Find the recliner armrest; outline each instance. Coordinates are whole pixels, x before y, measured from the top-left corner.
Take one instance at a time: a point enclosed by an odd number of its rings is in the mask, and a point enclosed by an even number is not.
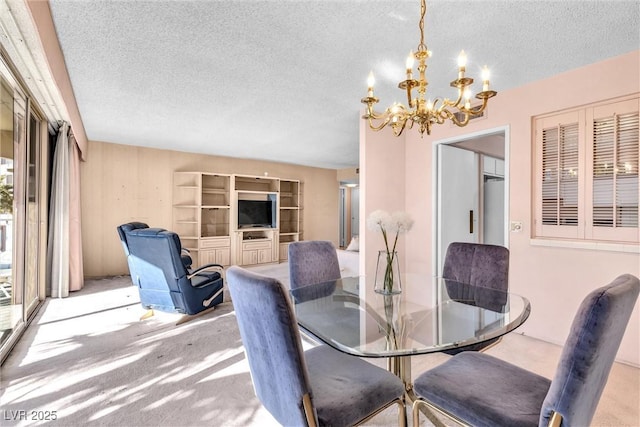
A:
[[[222,265],[218,264],[206,264],[189,273],[187,276],[190,279],[195,276],[200,276],[205,275],[204,272],[209,271],[214,271],[221,272],[225,269]]]

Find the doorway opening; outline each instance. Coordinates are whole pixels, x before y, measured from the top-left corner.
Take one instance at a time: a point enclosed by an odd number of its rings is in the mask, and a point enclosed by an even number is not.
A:
[[[434,252],[437,275],[441,275],[445,256],[448,245],[453,242],[466,242],[492,244],[508,247],[508,189],[509,183],[508,168],[508,128],[504,127],[439,142],[434,146],[437,169],[435,196],[436,238]]]
[[[359,188],[358,183],[350,181],[341,181],[339,189],[339,234],[339,244],[340,248],[345,248],[349,245],[353,238],[358,236],[359,230]]]

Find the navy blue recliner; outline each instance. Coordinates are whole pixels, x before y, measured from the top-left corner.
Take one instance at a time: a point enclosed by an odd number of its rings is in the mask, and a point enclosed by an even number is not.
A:
[[[149,228],[146,223],[138,222],[132,222],[130,223],[123,224],[117,227],[117,231],[121,241],[127,260],[130,273],[132,278],[134,277],[134,267],[131,261],[131,257],[126,238],[126,231],[130,231],[136,229]]]
[[[117,229],[128,263],[129,261],[130,252],[129,251],[125,232],[135,229],[148,228],[150,227],[145,223],[139,222],[133,222],[119,225]],[[181,258],[184,264],[187,269],[191,268],[192,264],[192,259],[187,248],[181,248]],[[129,267],[131,271],[131,266],[129,263]]]
[[[124,237],[123,244],[126,254],[128,250],[128,260],[132,281],[139,288],[140,300],[143,307],[168,312],[175,312],[193,315],[223,302],[223,279],[220,272],[224,266],[217,264],[208,264],[192,271],[186,267],[182,255],[181,243],[178,235],[174,232],[159,228],[142,227],[139,223],[130,223],[118,227],[119,234]]]

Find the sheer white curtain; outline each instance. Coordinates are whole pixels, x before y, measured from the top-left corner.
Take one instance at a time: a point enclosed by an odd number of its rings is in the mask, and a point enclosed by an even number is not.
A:
[[[82,247],[81,242],[80,217],[80,172],[79,168],[80,152],[73,136],[70,132],[68,123],[64,122],[59,128],[53,163],[51,195],[49,217],[49,227],[47,264],[50,280],[52,297],[67,297],[70,291],[78,290],[83,287]]]

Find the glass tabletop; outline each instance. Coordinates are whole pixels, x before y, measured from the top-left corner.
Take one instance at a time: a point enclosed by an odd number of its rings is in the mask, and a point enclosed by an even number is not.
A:
[[[368,296],[366,301],[359,296],[359,285],[365,278],[349,277],[290,290],[298,323],[302,329],[319,340],[343,352],[362,357],[389,357],[431,353],[482,342],[504,335],[521,325],[529,316],[531,303],[525,298],[518,295],[465,284],[439,278],[424,278],[422,285],[434,296],[423,300],[406,300],[403,293],[391,296],[376,294]]]

